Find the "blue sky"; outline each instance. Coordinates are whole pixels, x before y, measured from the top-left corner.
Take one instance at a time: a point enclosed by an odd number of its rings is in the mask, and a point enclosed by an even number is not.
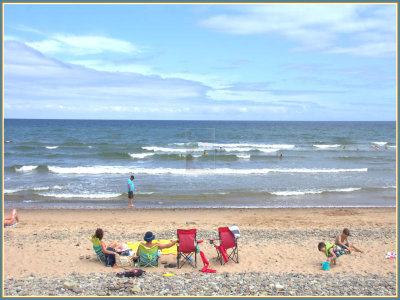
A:
[[[217,4],[210,5],[185,4],[4,4],[4,32],[3,36],[4,66],[4,117],[9,118],[135,119],[200,120],[374,120],[390,121],[396,120],[396,6],[392,4]]]

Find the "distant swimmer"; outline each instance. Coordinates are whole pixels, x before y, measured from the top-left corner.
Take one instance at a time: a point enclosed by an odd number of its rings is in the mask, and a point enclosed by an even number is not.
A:
[[[208,153],[205,149],[204,151],[204,155],[208,155]]]
[[[388,148],[387,144],[385,144],[385,150],[389,149]]]
[[[379,147],[377,146],[375,146],[375,150],[379,150]]]
[[[284,155],[280,154],[280,160],[282,160],[283,156]]]
[[[346,146],[343,146],[343,150],[346,150]]]
[[[219,150],[221,153],[223,151],[222,147],[220,147]]]

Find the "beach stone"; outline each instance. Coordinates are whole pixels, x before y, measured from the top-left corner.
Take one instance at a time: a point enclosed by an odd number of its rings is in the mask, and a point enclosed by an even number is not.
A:
[[[31,291],[27,290],[23,290],[25,291],[21,291],[23,292],[18,295],[24,296],[28,296],[33,295]]]
[[[140,293],[142,290],[140,284],[136,284],[132,287],[131,291],[134,293]]]
[[[73,288],[72,291],[78,294],[82,293],[84,291],[80,288]]]
[[[76,286],[76,284],[72,282],[68,281],[66,281],[63,283],[63,287],[66,289],[71,290],[75,288]]]
[[[283,290],[284,288],[284,286],[280,285],[282,284],[276,283],[275,286],[276,290]]]

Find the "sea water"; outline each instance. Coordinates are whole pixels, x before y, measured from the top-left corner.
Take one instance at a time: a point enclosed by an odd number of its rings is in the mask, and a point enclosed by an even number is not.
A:
[[[396,122],[273,122],[251,121],[117,121],[95,120],[42,120],[4,119],[4,181],[3,192],[5,207],[46,208],[120,208],[128,206],[127,191],[127,181],[131,174],[135,176],[135,206],[141,208],[241,207],[390,207],[396,205]]]

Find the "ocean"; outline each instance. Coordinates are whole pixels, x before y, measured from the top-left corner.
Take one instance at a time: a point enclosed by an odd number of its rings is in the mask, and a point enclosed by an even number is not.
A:
[[[137,208],[251,208],[322,207],[396,207],[396,122],[305,122],[251,121],[121,121],[99,120],[48,120],[4,119],[4,174],[3,197],[5,208],[51,208],[68,209],[126,208],[128,204],[127,193],[127,181],[130,175],[135,175],[135,204]]]

